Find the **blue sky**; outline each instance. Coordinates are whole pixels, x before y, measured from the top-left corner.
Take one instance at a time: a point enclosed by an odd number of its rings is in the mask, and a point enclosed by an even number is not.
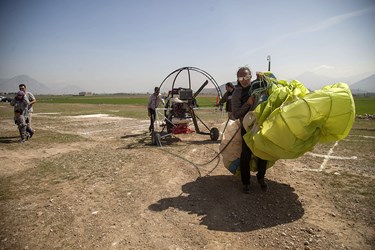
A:
[[[306,71],[313,71],[321,74],[342,77],[375,72],[375,0],[287,0],[283,1],[271,0],[258,1],[224,0],[193,0],[189,1],[173,0],[3,0],[0,3],[0,78],[10,78],[23,73],[49,86],[77,85],[89,91],[100,92],[145,92],[160,84],[163,79],[172,71],[181,67],[190,66],[201,68],[213,76],[219,84],[235,80],[235,74],[239,66],[247,65],[254,71],[263,71],[267,69],[267,56],[271,55],[271,70],[280,78],[294,78]]]

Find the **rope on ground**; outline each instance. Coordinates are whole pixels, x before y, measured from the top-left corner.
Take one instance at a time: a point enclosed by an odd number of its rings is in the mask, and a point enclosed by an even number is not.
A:
[[[225,150],[235,137],[235,136],[238,132],[240,129],[240,127],[239,127],[228,142],[212,159],[207,162],[203,163],[195,163],[185,158],[180,155],[170,152],[169,151],[164,149],[161,147],[159,147],[159,150],[163,150],[163,151],[168,153],[185,161],[193,165],[196,169],[199,175],[199,177],[202,177],[201,173],[198,167],[199,166],[203,166],[207,165],[211,163],[217,158],[219,157],[221,153]],[[208,172],[208,173],[204,175],[207,176],[213,172],[218,166],[220,164],[218,164]]]

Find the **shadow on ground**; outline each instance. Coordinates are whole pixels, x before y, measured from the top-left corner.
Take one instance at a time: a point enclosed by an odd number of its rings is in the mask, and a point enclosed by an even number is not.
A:
[[[146,132],[145,133],[135,134],[130,134],[119,137],[122,139],[133,139],[133,141],[128,143],[128,144],[123,147],[122,147],[118,149],[128,149],[139,148],[156,147],[160,147],[158,146],[153,144],[152,141],[152,137],[150,133]],[[175,145],[182,140],[177,137],[164,133],[166,134],[160,135],[162,136],[161,141],[161,145],[164,146],[168,146]]]
[[[11,143],[18,143],[20,138],[20,136],[11,136],[7,137],[0,137],[0,143],[8,144]]]
[[[215,141],[211,140],[209,135],[204,139],[189,139],[185,138],[181,139],[178,134],[176,135],[169,133],[165,132],[156,132],[159,136],[160,144],[162,146],[173,146],[178,147],[181,142],[185,145],[203,145],[216,144],[220,144],[220,140]],[[124,140],[133,139],[126,146],[119,148],[122,149],[145,148],[152,146],[158,147],[155,141],[153,142],[152,136],[150,132],[142,132],[144,133],[132,134],[125,134],[119,138]]]
[[[132,134],[126,134],[120,137],[121,139],[136,138],[143,137],[141,138],[146,137],[150,134],[147,132],[142,132],[144,133]]]
[[[206,176],[186,184],[182,186],[183,193],[176,197],[161,199],[156,203],[149,206],[149,210],[160,212],[171,207],[192,214],[196,214],[201,217],[201,225],[205,225],[209,230],[213,230],[231,232],[243,232],[266,228],[295,221],[301,218],[304,214],[304,210],[293,188],[287,185],[268,180],[269,188],[268,192],[263,192],[257,184],[255,178],[252,179],[251,190],[251,194],[242,194],[241,189],[240,180],[233,176]]]

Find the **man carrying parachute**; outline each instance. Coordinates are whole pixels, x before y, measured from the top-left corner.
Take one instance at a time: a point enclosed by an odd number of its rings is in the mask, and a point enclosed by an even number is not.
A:
[[[256,80],[252,82],[249,94],[254,101],[255,109],[247,113],[243,119],[242,123],[246,132],[241,139],[240,133],[236,133],[240,125],[238,121],[229,122],[219,149],[224,148],[230,142],[227,148],[222,153],[224,164],[227,169],[236,175],[243,173],[238,169],[241,149],[239,142],[242,138],[253,154],[250,163],[250,171],[257,171],[256,157],[267,160],[267,168],[271,167],[278,159],[294,159],[313,149],[317,143],[331,142],[343,139],[348,135],[353,125],[355,117],[355,107],[353,97],[347,84],[339,83],[328,85],[319,90],[311,92],[301,83],[296,80],[289,82],[276,79],[271,72],[259,72]]]
[[[253,85],[251,82],[251,77],[252,77],[250,69],[247,67],[241,67],[237,72],[237,82],[238,82],[232,95],[232,109],[231,118],[235,119],[239,119],[240,123],[242,140],[241,149],[241,153],[239,159],[240,171],[241,175],[241,179],[243,186],[243,191],[248,194],[250,190],[250,164],[252,153],[247,145],[246,141],[244,140],[246,132],[243,122],[244,116],[251,110],[255,107],[255,100],[254,96],[251,96],[251,90]],[[266,170],[267,161],[260,158],[256,158],[258,168],[257,179],[263,191],[267,190],[267,185],[265,182],[264,178]]]

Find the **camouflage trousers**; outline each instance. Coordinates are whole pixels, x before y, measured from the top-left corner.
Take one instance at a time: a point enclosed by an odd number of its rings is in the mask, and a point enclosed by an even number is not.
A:
[[[28,133],[32,133],[32,130],[30,126],[26,121],[26,120],[25,116],[21,115],[14,117],[15,122],[18,127],[19,133],[20,133],[20,137],[21,141],[23,141],[27,140],[28,136]]]

